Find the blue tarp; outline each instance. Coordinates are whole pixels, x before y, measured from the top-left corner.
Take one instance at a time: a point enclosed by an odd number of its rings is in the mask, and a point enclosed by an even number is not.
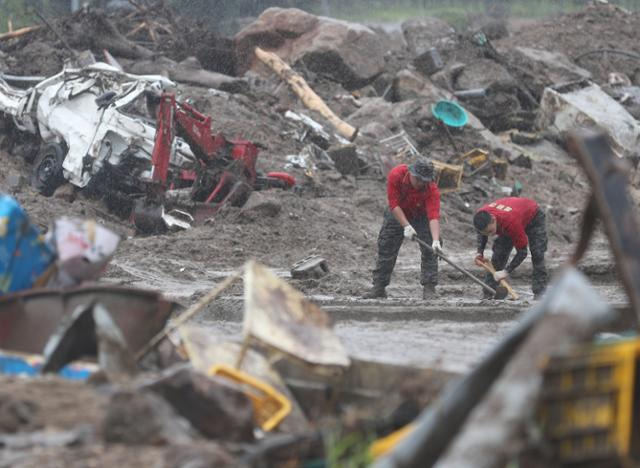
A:
[[[22,356],[10,354],[5,354],[0,352],[0,375],[29,376],[35,376],[39,374],[43,364],[43,359],[39,356]],[[89,366],[78,364],[69,364],[59,371],[57,375],[70,380],[86,380],[93,371]]]
[[[29,289],[54,260],[54,251],[44,240],[37,227],[30,223],[23,209],[15,199],[7,195],[0,194],[0,295],[6,293]]]

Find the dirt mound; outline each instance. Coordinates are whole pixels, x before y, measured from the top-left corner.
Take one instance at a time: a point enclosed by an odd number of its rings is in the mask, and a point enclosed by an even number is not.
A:
[[[615,5],[595,2],[574,13],[566,14],[549,20],[524,27],[507,38],[496,41],[496,45],[507,49],[516,46],[521,46],[562,52],[579,65],[592,72],[595,78],[600,81],[606,81],[609,73],[614,71],[626,73],[636,84],[640,84],[640,75],[636,76],[640,68],[640,61],[619,55],[609,54],[597,54],[578,58],[584,53],[601,49],[616,49],[640,54],[640,30],[636,27],[640,18],[640,13],[627,11]]]
[[[72,15],[50,20],[53,29],[45,26],[16,39],[0,43],[0,50],[16,58],[8,64],[12,73],[25,75],[30,74],[50,75],[61,70],[65,59],[73,58],[75,51],[90,49],[96,57],[102,57],[105,50],[117,59],[130,59],[139,60],[161,55],[180,62],[190,56],[195,56],[205,69],[231,75],[235,74],[235,63],[232,40],[218,35],[206,23],[186,17],[180,17],[171,8],[146,9],[142,7],[127,13],[119,10],[107,12],[90,8],[82,9]]]

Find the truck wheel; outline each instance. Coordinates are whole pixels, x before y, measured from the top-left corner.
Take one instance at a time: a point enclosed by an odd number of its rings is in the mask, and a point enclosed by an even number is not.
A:
[[[43,146],[34,163],[34,170],[31,177],[31,184],[34,189],[44,196],[51,196],[55,191],[65,180],[63,174],[62,166],[66,153],[66,148],[57,143],[50,143]]]

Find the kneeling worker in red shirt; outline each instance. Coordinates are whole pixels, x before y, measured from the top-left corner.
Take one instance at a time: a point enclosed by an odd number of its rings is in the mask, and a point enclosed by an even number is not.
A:
[[[504,279],[520,265],[527,255],[527,246],[530,250],[533,268],[532,283],[532,290],[536,299],[542,294],[547,284],[547,275],[544,257],[547,247],[547,237],[545,215],[536,202],[530,199],[513,197],[499,199],[480,208],[473,217],[473,224],[477,231],[477,259],[484,261],[483,255],[489,235],[498,235],[493,244],[493,253],[491,261],[496,271],[495,275],[488,272],[484,281],[495,289],[498,281]],[[513,246],[517,252],[507,267],[507,265]]]
[[[441,250],[439,221],[440,213],[440,193],[434,179],[435,170],[432,162],[426,158],[421,158],[412,165],[401,164],[390,170],[387,179],[387,189],[388,207],[385,211],[382,225],[378,238],[378,255],[375,269],[373,273],[373,289],[364,297],[369,298],[386,298],[385,288],[390,282],[391,275],[396,262],[397,256],[404,239],[412,239],[414,235],[431,245],[434,250]],[[421,246],[421,281],[424,299],[436,297],[438,266],[436,255],[426,247]]]

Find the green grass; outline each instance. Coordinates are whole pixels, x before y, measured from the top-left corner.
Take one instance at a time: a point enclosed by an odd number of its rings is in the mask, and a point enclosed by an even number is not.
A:
[[[484,11],[484,5],[482,1],[460,0],[429,0],[425,2],[417,2],[413,0],[398,0],[394,2],[373,0],[364,3],[358,2],[332,2],[330,12],[332,16],[351,21],[392,22],[400,22],[412,18],[430,16],[439,18],[458,28],[467,24],[469,17]],[[536,18],[545,17],[577,10],[583,6],[572,1],[554,0],[514,0],[508,2],[511,16],[526,18]],[[622,1],[616,2],[629,9],[640,9],[640,1],[636,0]]]

